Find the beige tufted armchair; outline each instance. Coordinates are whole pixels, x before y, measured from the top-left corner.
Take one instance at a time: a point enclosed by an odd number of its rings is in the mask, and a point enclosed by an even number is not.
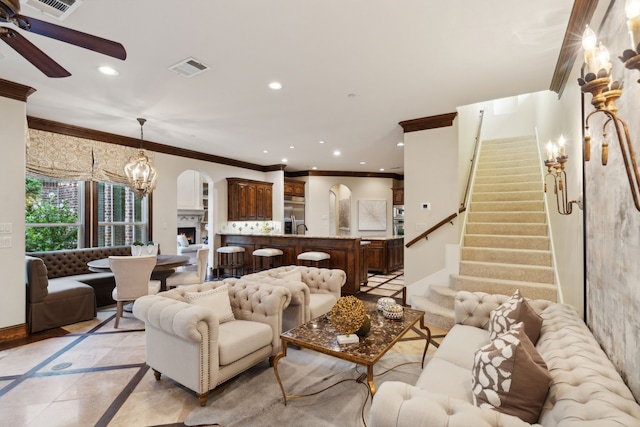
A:
[[[288,330],[314,318],[318,317],[330,311],[341,295],[341,288],[346,282],[346,274],[343,270],[291,265],[266,270],[243,276],[243,280],[253,280],[274,285],[286,286],[292,292],[292,302],[290,307],[285,313],[284,330]],[[301,272],[301,282],[296,282],[280,276],[285,275],[296,269]],[[233,283],[234,279],[228,279],[224,280]]]
[[[133,314],[145,322],[146,350],[146,362],[154,371],[157,380],[164,374],[196,393],[203,407],[206,403],[209,392],[218,385],[268,358],[270,363],[281,347],[280,334],[282,326],[282,311],[290,304],[291,294],[285,287],[240,280],[228,289],[229,297],[235,320],[220,323],[218,315],[213,309],[187,303],[184,296],[188,292],[204,292],[226,284],[220,281],[182,287],[154,295],[141,297],[134,303]]]

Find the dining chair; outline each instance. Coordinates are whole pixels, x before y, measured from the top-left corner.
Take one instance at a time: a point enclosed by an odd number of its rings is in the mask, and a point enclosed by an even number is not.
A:
[[[112,293],[112,297],[117,303],[117,310],[114,328],[118,328],[120,319],[123,315],[124,303],[133,302],[138,298],[145,295],[156,294],[159,292],[161,283],[157,280],[150,280],[151,274],[156,264],[156,256],[110,256],[109,261],[110,269],[114,273],[116,285]]]
[[[182,267],[166,279],[166,283],[167,289],[169,289],[183,285],[201,284],[205,282],[206,272],[207,272],[209,249],[208,247],[198,249],[197,254],[197,270],[189,270],[188,267]]]

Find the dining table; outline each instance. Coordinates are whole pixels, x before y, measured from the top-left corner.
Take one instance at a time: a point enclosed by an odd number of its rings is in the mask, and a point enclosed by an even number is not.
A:
[[[190,257],[182,255],[162,255],[160,254],[156,256],[157,258],[156,265],[153,270],[151,275],[151,279],[161,281],[161,291],[167,290],[166,283],[166,279],[175,272],[175,268],[189,263]],[[94,272],[110,272],[109,258],[104,258],[87,262],[88,269]]]

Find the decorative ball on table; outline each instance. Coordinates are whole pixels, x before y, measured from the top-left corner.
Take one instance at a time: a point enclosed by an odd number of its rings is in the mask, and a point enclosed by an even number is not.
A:
[[[330,321],[332,325],[340,334],[337,338],[339,344],[346,344],[359,342],[358,336],[354,333],[359,330],[365,321],[366,315],[365,308],[363,302],[355,297],[351,296],[344,296],[339,299],[333,307],[330,313]]]

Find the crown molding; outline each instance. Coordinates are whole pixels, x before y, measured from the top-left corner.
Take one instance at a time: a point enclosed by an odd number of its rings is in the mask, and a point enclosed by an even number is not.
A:
[[[24,102],[26,102],[28,97],[36,91],[34,88],[6,80],[0,78],[0,96]]]
[[[403,129],[404,133],[419,131],[452,126],[454,120],[457,115],[457,112],[453,112],[444,114],[420,118],[403,121],[399,122],[399,124]]]
[[[329,176],[346,177],[369,178],[387,178],[399,180],[404,180],[404,175],[392,173],[372,172],[363,172],[341,171],[332,171],[306,170],[308,171],[285,172],[285,177],[288,178],[304,177],[309,176]]]
[[[552,79],[550,86],[551,90],[561,95],[564,89],[581,47],[581,38],[585,27],[591,20],[598,4],[598,0],[575,0],[571,13]]]

